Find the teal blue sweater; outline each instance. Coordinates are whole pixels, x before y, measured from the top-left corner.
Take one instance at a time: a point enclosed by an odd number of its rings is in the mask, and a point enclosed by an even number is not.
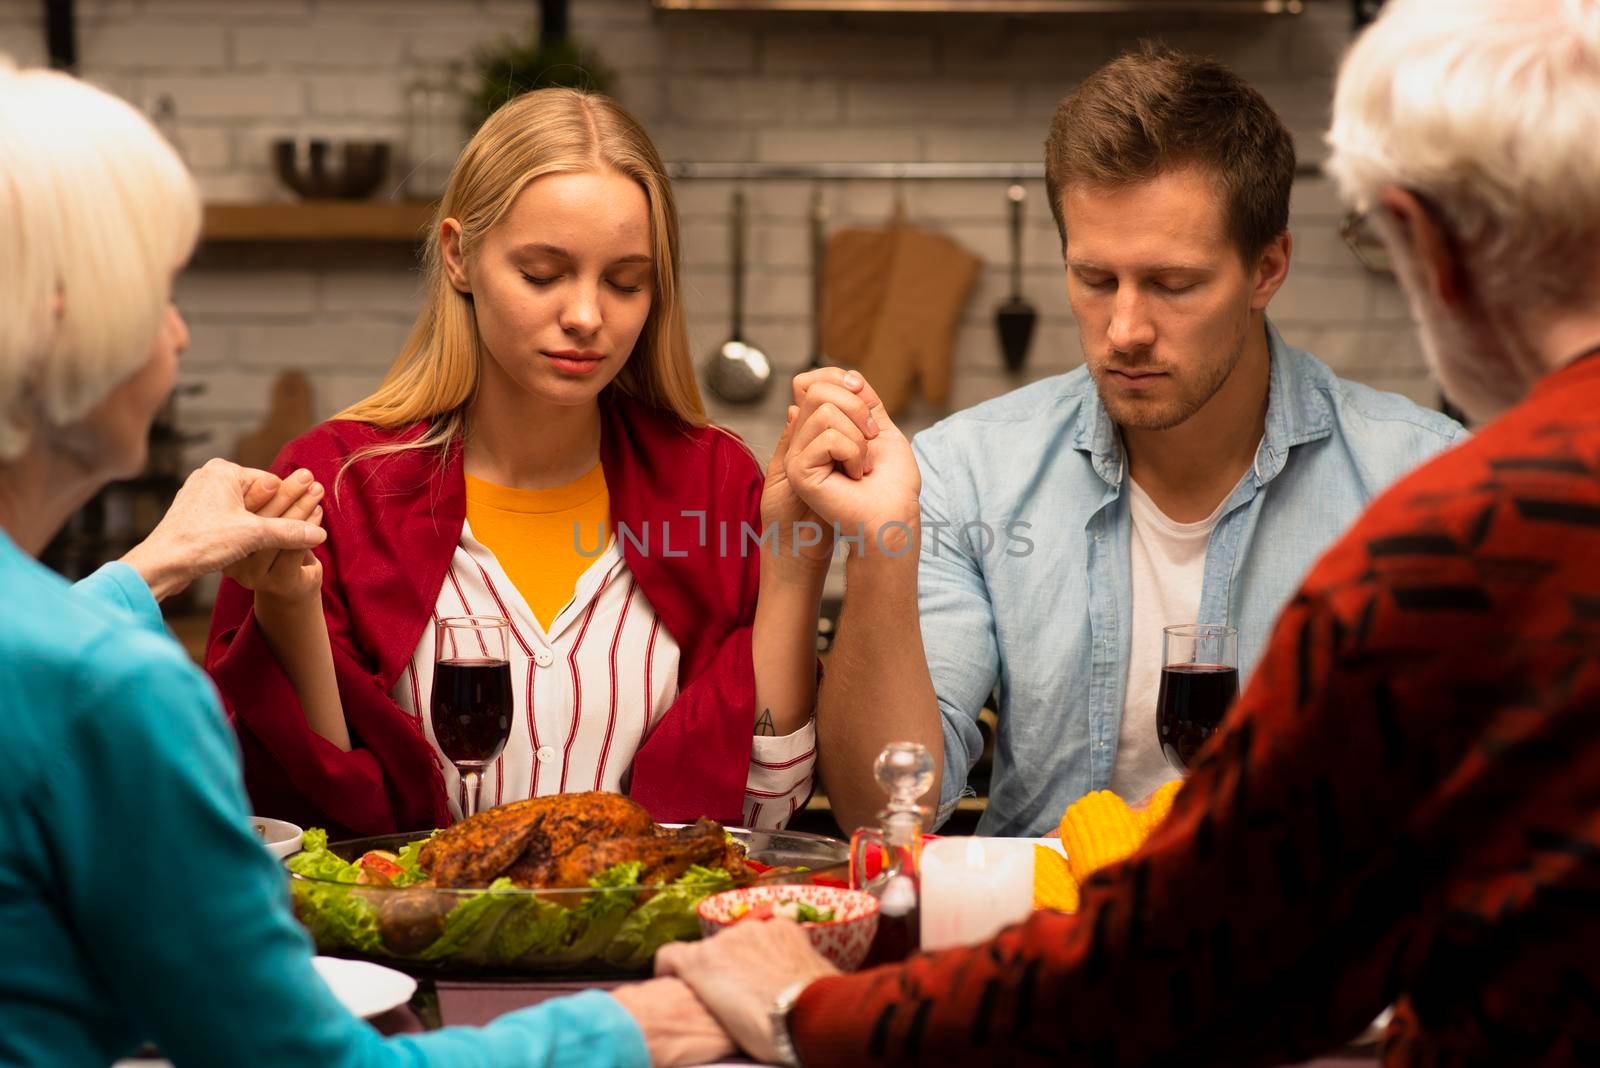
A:
[[[112,563],[73,588],[0,536],[0,1064],[59,1067],[106,1064],[150,1039],[178,1065],[258,1065],[309,1068],[380,1065],[558,1065],[582,1068],[649,1063],[642,1034],[611,997],[593,992],[510,1014],[481,1030],[455,1028],[386,1040],[339,1005],[312,968],[310,941],[290,915],[284,871],[260,846],[250,825],[234,741],[208,682],[165,631],[153,596],[131,568]]]

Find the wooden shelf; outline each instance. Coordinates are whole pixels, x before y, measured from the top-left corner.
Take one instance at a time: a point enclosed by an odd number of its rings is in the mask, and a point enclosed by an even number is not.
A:
[[[388,242],[416,244],[429,224],[435,206],[432,202],[375,200],[371,201],[308,200],[293,202],[240,203],[212,203],[205,205],[202,238],[206,242],[256,243],[261,242],[326,242],[349,241]]]

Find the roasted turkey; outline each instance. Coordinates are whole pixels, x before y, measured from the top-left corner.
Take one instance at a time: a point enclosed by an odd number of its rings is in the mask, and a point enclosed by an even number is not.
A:
[[[421,850],[420,865],[430,874],[434,885],[446,887],[485,887],[525,858],[536,865],[585,843],[622,837],[653,836],[658,828],[645,808],[623,795],[598,791],[541,797],[499,806],[459,822],[435,835]]]
[[[386,894],[379,908],[378,925],[383,942],[394,952],[414,953],[431,944],[442,933],[444,918],[454,903],[448,896],[431,893],[428,887],[481,888],[506,875],[518,886],[533,888],[576,888],[619,863],[641,861],[640,885],[671,882],[695,864],[727,871],[742,883],[755,874],[745,863],[742,848],[728,838],[719,824],[706,818],[675,831],[658,827],[644,808],[625,796],[606,792],[586,792],[536,798],[495,807],[437,833],[422,848],[418,861],[430,879],[409,889]]]
[[[587,887],[592,878],[621,863],[642,862],[639,885],[659,884],[674,881],[694,865],[725,870],[737,878],[746,876],[749,870],[738,846],[729,841],[720,825],[706,818],[674,832],[631,837],[620,837],[584,843],[564,852],[537,861],[527,854],[506,872],[518,886],[545,888]]]

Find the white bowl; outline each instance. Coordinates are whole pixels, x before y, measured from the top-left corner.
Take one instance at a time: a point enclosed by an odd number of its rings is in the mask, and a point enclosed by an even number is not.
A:
[[[794,900],[835,911],[835,918],[829,921],[800,923],[814,949],[844,971],[852,971],[859,967],[869,952],[878,927],[879,905],[877,899],[867,892],[823,885],[801,884],[768,884],[737,888],[715,894],[700,901],[697,910],[703,937],[709,937],[740,922],[761,922],[744,920],[745,909],[761,904]]]
[[[285,821],[265,817],[251,816],[251,823],[263,844],[270,854],[280,860],[301,850],[303,832],[301,828]]]

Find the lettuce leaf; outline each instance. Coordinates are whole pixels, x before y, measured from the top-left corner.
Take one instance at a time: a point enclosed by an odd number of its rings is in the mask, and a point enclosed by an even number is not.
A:
[[[397,862],[404,871],[403,875],[394,878],[393,886],[408,886],[429,879],[429,874],[420,867],[420,853],[424,845],[431,839],[432,835],[426,838],[420,839],[407,844],[397,853]]]
[[[700,900],[711,894],[731,888],[733,880],[727,872],[695,865],[668,888],[659,892],[628,915],[604,952],[604,960],[621,968],[632,969],[644,968],[661,946],[671,941],[697,939],[701,933],[696,908]]]
[[[457,960],[476,963],[492,963],[491,950],[497,929],[507,914],[529,903],[530,897],[505,876],[495,880],[482,892],[465,898],[446,915],[442,935],[417,956],[420,960],[435,960],[447,957]]]
[[[286,863],[290,870],[308,878],[354,884],[360,873],[359,866],[341,858],[328,849],[327,832],[320,828],[310,828],[303,833],[301,852],[289,857]]]
[[[501,877],[481,892],[463,896],[444,918],[441,936],[416,955],[415,959],[532,968],[606,962],[630,970],[642,969],[665,942],[700,937],[697,902],[734,884],[728,873],[695,865],[669,887],[644,899],[626,889],[638,886],[643,864],[629,862],[613,866],[589,881],[593,894],[530,894]],[[377,924],[376,896],[353,886],[362,872],[358,863],[345,861],[329,850],[325,830],[313,828],[305,832],[302,851],[287,862],[292,871],[322,883],[294,882],[295,912],[321,949],[348,949],[393,956],[382,943]],[[427,879],[418,859],[425,838],[406,844],[397,855],[405,874],[394,881],[400,887]]]

